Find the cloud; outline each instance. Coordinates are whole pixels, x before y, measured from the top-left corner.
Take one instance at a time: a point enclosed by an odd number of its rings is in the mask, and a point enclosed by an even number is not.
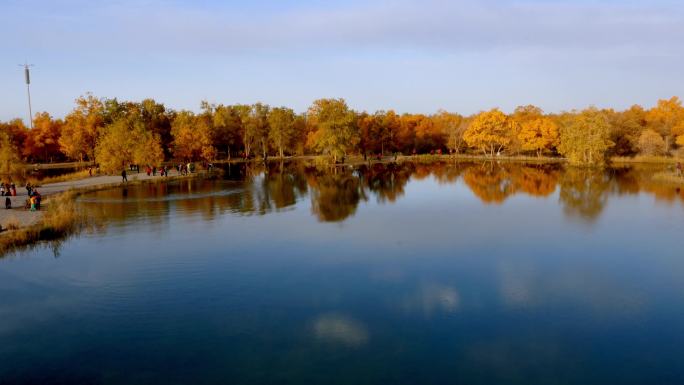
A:
[[[339,344],[351,347],[357,347],[366,343],[370,337],[366,327],[361,322],[341,314],[331,313],[321,315],[314,320],[313,325],[313,330],[315,335],[319,340],[335,344]]]
[[[428,284],[420,287],[419,291],[405,299],[403,305],[406,310],[412,312],[419,312],[423,314],[425,318],[430,318],[436,313],[440,312],[447,313],[452,313],[458,310],[461,304],[461,298],[457,290],[453,287],[437,284]]]
[[[430,50],[453,52],[470,51],[544,49],[562,50],[567,49],[617,49],[670,51],[684,47],[684,13],[681,4],[652,2],[646,4],[630,2],[484,1],[463,0],[459,1],[428,0],[424,1],[377,1],[343,4],[333,2],[284,7],[245,7],[154,1],[141,2],[121,1],[105,4],[85,5],[73,0],[64,8],[48,7],[49,11],[42,11],[37,7],[24,7],[15,3],[9,8],[10,25],[25,32],[28,43],[48,49],[72,48],[150,52],[186,50],[228,54],[266,52],[358,50]]]

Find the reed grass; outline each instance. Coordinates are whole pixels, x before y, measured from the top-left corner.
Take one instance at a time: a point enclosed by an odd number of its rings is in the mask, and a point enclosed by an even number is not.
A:
[[[633,157],[613,157],[610,159],[611,163],[640,163],[663,164],[672,164],[682,160],[675,157],[657,156],[638,155]]]

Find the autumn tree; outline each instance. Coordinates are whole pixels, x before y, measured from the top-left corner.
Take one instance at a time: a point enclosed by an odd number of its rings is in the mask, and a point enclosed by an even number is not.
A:
[[[482,112],[475,117],[466,130],[464,134],[464,139],[468,145],[479,149],[486,155],[493,156],[501,152],[501,150],[511,142],[512,123],[506,115],[498,109],[494,109],[487,112]]]
[[[563,155],[567,157],[571,164],[588,165],[601,164],[603,163],[606,151],[614,144],[609,140],[610,132],[610,126],[604,113],[592,107],[576,114],[565,114],[562,118],[562,124],[560,130],[560,143],[557,150]]]
[[[243,141],[245,148],[245,156],[249,157],[253,146],[258,146],[262,153],[262,157],[266,158],[268,150],[268,136],[269,128],[268,124],[269,106],[261,103],[257,103],[249,107],[248,105],[246,110],[242,105],[240,110],[242,118],[243,132]]]
[[[444,125],[449,118],[447,112],[441,112],[440,115],[428,117],[423,115],[419,115],[419,121],[415,128],[415,146],[418,152],[425,153],[446,149],[447,138]]]
[[[378,118],[379,112],[373,115],[363,112],[357,116],[357,125],[359,136],[359,141],[358,146],[365,159],[368,153],[375,153],[381,151],[381,146],[377,145],[383,141],[380,134],[381,130],[381,122]]]
[[[49,113],[45,112],[37,113],[33,121],[34,127],[30,130],[24,143],[23,155],[32,160],[41,160],[48,163],[56,158],[61,158],[61,154],[59,142],[63,124],[61,120],[52,118]]]
[[[683,120],[677,124],[671,129],[672,135],[675,139],[675,143],[679,146],[680,146],[684,147],[684,120]]]
[[[139,110],[140,118],[145,126],[146,130],[150,131],[159,138],[163,148],[167,150],[165,155],[171,155],[170,153],[171,143],[173,139],[171,133],[171,123],[174,117],[173,112],[169,112],[164,105],[165,104],[159,103],[152,99],[146,99],[136,105]]]
[[[308,115],[310,124],[315,128],[310,140],[314,148],[323,153],[332,156],[335,163],[340,158],[345,156],[358,142],[358,136],[355,123],[356,119],[355,113],[348,107],[344,99],[320,99],[315,101],[309,109]]]
[[[172,145],[174,157],[185,160],[213,160],[216,154],[216,151],[213,145],[209,118],[205,116],[197,116],[193,113],[189,111],[179,111],[172,124],[171,131],[173,139]]]
[[[9,133],[3,130],[0,130],[0,177],[3,177],[15,174],[21,171],[23,167],[19,154],[19,150],[12,141]]]
[[[558,144],[559,135],[557,124],[547,117],[539,117],[534,119],[525,121],[520,124],[520,128],[518,132],[518,137],[523,151],[528,151],[535,152],[539,158],[543,151],[550,150]]]
[[[144,124],[141,120],[128,117],[121,117],[104,127],[103,132],[98,141],[95,151],[95,158],[102,171],[109,173],[116,173],[124,169],[130,164],[146,164],[157,165],[163,161],[164,157],[160,139],[157,135],[146,129]]]
[[[641,154],[653,156],[658,155],[662,155],[665,147],[665,143],[661,135],[652,129],[648,129],[643,132],[639,138],[638,143],[639,149]]]
[[[392,152],[397,152],[400,148],[399,138],[399,133],[401,129],[401,120],[394,110],[389,110],[389,111],[376,114],[379,119],[381,119],[380,123],[381,129],[381,151],[388,150]]]
[[[93,160],[98,135],[104,125],[104,106],[101,100],[97,99],[91,93],[76,99],[76,107],[65,117],[65,121],[59,143],[62,151],[67,157],[81,161],[85,159]]]
[[[612,113],[608,116],[611,127],[610,139],[615,145],[609,153],[620,156],[628,156],[633,155],[639,151],[639,139],[641,134],[647,125],[646,118],[646,111],[640,105],[634,105],[625,111]]]
[[[296,120],[296,116],[293,110],[285,107],[278,108],[273,108],[270,112],[268,119],[269,127],[268,138],[273,147],[277,149],[280,157],[284,158],[284,152],[286,148],[292,148],[295,142],[297,133],[295,124]]]
[[[237,107],[231,106],[218,105],[213,107],[207,104],[203,104],[203,109],[212,115],[212,138],[214,146],[218,149],[224,149],[229,160],[231,156],[231,152],[237,150],[242,144],[242,132],[243,130],[241,114]]]
[[[656,106],[649,111],[646,116],[648,127],[660,134],[664,139],[664,153],[669,152],[671,143],[673,142],[672,138],[674,129],[684,122],[684,108],[681,101],[678,97],[672,97],[671,99],[665,100],[659,100]]]
[[[18,154],[21,154],[21,151],[24,147],[24,143],[28,135],[29,131],[21,119],[14,119],[8,122],[0,122],[0,132],[5,133],[8,137]]]
[[[437,114],[433,115],[431,119],[434,125],[434,131],[437,135],[436,140],[434,144],[439,147],[446,147],[450,150],[457,153],[460,152],[464,142],[463,135],[467,127],[464,123],[464,119],[461,115],[447,112],[447,111],[440,110]]]

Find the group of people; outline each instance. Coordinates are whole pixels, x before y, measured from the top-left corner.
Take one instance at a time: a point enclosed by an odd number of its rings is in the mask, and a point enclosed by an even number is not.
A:
[[[161,177],[162,176],[168,176],[168,170],[169,170],[168,166],[163,166],[158,168],[155,166],[149,166],[149,164],[146,168],[146,172],[147,176],[151,176],[149,175],[155,176],[157,175],[157,171],[159,171]]]
[[[28,197],[26,207],[33,211],[40,210],[40,206],[42,198],[41,194],[38,191],[35,187],[27,183],[25,187],[27,191]]]
[[[14,183],[0,183],[0,196],[16,196],[16,187]]]
[[[187,175],[188,173],[192,173],[195,171],[195,167],[193,163],[189,163],[185,164],[179,163],[176,167],[177,170],[180,175]]]
[[[16,196],[16,187],[14,183],[6,183],[2,182],[4,183],[0,183],[0,196],[4,196],[5,198],[5,208],[7,209],[11,209],[12,202],[10,198],[12,196]]]

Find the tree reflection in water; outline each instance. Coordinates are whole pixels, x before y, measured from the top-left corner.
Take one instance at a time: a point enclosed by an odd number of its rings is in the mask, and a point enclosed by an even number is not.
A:
[[[367,200],[364,188],[360,177],[347,168],[333,167],[331,170],[318,170],[309,173],[308,179],[311,190],[310,194],[311,198],[311,209],[320,221],[329,222],[334,222],[341,221],[353,215],[356,211],[360,199]]]
[[[574,216],[589,220],[594,220],[600,215],[604,208],[608,198],[606,193],[610,185],[610,179],[606,173],[602,170],[586,168],[567,168],[560,178],[560,200],[564,206],[564,212],[569,216]]]
[[[302,162],[293,161],[287,162],[278,161],[269,163],[233,164],[224,166],[224,177],[219,180],[185,180],[178,182],[130,186],[125,190],[117,189],[100,191],[85,195],[81,200],[91,215],[105,223],[139,220],[160,227],[167,219],[169,211],[176,210],[184,214],[195,214],[209,220],[219,215],[262,215],[291,209],[300,202],[310,201],[310,210],[319,221],[328,222],[344,221],[357,212],[359,204],[373,198],[378,204],[392,204],[404,197],[408,183],[424,183],[430,179],[441,185],[464,184],[483,204],[502,205],[511,197],[520,194],[535,197],[549,197],[556,194],[566,216],[592,221],[599,217],[611,195],[649,194],[664,202],[684,201],[684,192],[676,187],[653,181],[652,175],[661,170],[663,166],[636,166],[602,169],[575,168],[556,165],[526,165],[511,163],[489,162],[482,163],[458,162],[366,164],[355,167],[315,166]]]

